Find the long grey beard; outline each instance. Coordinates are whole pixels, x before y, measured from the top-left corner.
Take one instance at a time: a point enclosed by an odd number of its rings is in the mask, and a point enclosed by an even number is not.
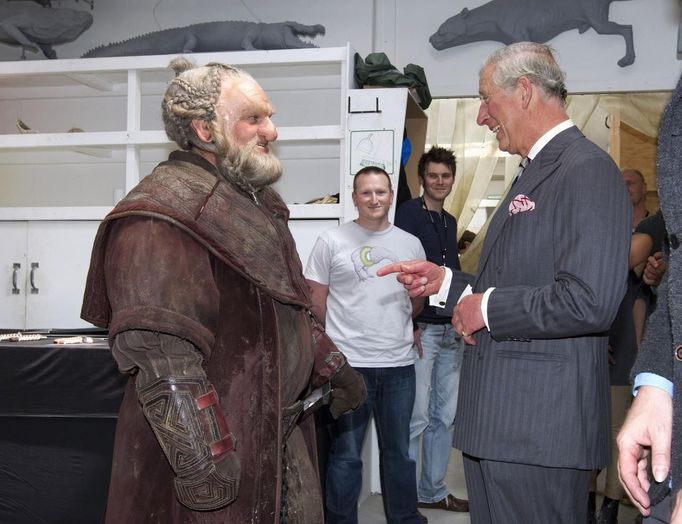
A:
[[[257,142],[256,138],[240,149],[230,144],[226,144],[227,151],[223,154],[218,155],[218,170],[225,179],[235,184],[246,192],[254,193],[276,182],[281,177],[283,169],[280,161],[273,153],[263,154],[254,152]]]

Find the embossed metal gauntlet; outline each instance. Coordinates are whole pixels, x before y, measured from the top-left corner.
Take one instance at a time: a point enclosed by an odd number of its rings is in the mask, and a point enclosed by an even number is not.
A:
[[[150,424],[161,447],[176,475],[175,484],[177,498],[184,505],[193,510],[205,511],[218,509],[231,503],[236,499],[239,487],[240,465],[235,449],[235,439],[229,431],[220,408],[218,397],[212,385],[203,378],[182,378],[159,379],[138,390],[138,397],[142,405],[144,414]]]

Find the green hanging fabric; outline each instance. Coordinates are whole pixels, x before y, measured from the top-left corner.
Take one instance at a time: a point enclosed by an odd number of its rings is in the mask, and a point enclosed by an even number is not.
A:
[[[432,100],[423,67],[413,64],[409,64],[404,68],[404,72],[400,72],[396,67],[392,65],[384,52],[368,54],[364,61],[357,52],[354,57],[355,78],[359,86],[372,85],[387,87],[405,87],[414,89],[418,97],[419,105],[424,109],[428,108]]]

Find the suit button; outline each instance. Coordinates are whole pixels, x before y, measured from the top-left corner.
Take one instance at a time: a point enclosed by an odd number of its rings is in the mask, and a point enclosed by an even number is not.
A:
[[[676,234],[671,234],[669,238],[669,242],[672,249],[677,249],[679,246],[679,240]]]
[[[678,361],[682,361],[682,344],[680,345],[678,345],[675,350],[675,357]]]

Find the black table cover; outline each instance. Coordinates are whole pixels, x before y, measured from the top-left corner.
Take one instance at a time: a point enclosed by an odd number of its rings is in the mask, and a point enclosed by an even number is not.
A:
[[[46,523],[95,524],[101,521],[105,506],[111,465],[111,457],[117,414],[126,380],[118,371],[104,337],[96,338],[95,343],[67,346],[53,344],[51,339],[32,342],[0,342],[0,524],[27,523],[35,524]]]

